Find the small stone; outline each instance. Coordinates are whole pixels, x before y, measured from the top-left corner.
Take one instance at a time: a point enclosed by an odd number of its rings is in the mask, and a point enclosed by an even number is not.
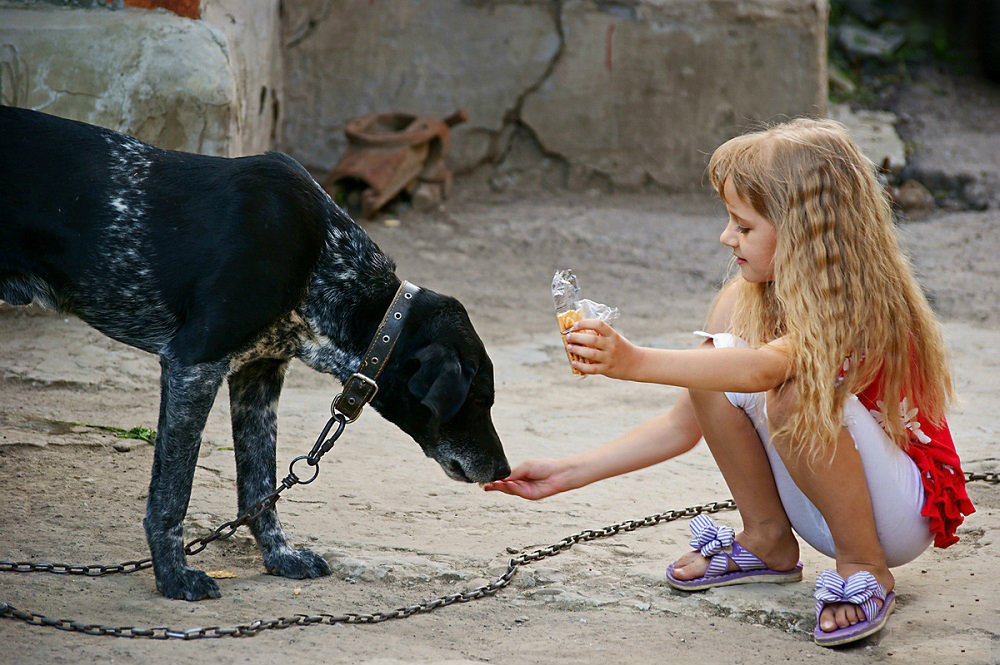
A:
[[[934,197],[924,185],[914,179],[908,179],[893,191],[893,198],[902,210],[909,214],[921,214],[926,213],[934,209],[935,205]]]
[[[856,90],[856,86],[846,73],[831,63],[828,66],[828,78],[830,87],[848,95],[853,94]]]
[[[439,185],[427,183],[421,183],[414,191],[411,196],[413,207],[420,211],[426,212],[439,207],[444,199],[443,193]]]
[[[844,25],[839,28],[837,38],[838,42],[852,60],[859,60],[871,57],[883,59],[889,59],[892,55],[905,41],[905,35],[898,29],[885,29],[877,31],[859,26]]]

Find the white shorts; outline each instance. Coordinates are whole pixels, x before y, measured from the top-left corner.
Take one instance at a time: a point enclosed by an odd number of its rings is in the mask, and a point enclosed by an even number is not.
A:
[[[929,519],[920,515],[924,502],[924,491],[918,468],[911,458],[889,439],[881,427],[856,396],[851,395],[844,407],[843,422],[853,439],[860,456],[873,509],[877,534],[890,567],[901,565],[914,559],[929,547],[933,539],[929,529]],[[824,554],[835,557],[833,540],[825,521],[819,511],[794,483],[770,440],[767,418],[765,393],[741,393],[725,392],[731,404],[746,412],[764,445],[781,501],[794,530],[805,541]],[[699,332],[698,334],[712,339],[716,348],[728,348],[747,345],[743,340],[728,333],[710,335]]]

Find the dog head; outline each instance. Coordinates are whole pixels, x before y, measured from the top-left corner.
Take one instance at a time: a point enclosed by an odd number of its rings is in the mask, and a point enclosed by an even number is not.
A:
[[[494,399],[494,380],[492,363],[464,308],[456,299],[422,289],[415,297],[405,322],[403,332],[379,380],[379,391],[372,404],[384,417],[398,426],[418,443],[426,455],[439,463],[449,477],[464,482],[486,482],[508,476],[510,470],[490,414]]]

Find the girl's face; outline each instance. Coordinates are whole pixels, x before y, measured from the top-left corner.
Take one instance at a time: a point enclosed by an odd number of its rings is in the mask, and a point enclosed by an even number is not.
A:
[[[769,220],[756,211],[748,201],[737,193],[731,178],[727,178],[723,187],[724,199],[729,215],[727,226],[720,236],[720,242],[733,250],[743,278],[749,282],[760,283],[773,281],[774,277],[773,261],[776,244],[776,228]]]

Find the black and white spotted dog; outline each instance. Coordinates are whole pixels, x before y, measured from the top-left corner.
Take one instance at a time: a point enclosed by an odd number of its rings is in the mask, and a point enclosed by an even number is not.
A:
[[[287,366],[292,357],[344,381],[354,371],[400,283],[393,263],[292,158],[278,153],[229,159],[162,150],[116,132],[23,109],[0,107],[0,299],[18,306],[36,301],[77,316],[109,337],[160,356],[160,410],[145,524],[158,590],[168,597],[194,600],[221,595],[214,580],[186,565],[181,534],[203,429],[220,383],[228,379],[238,482],[238,508],[241,513],[275,488],[276,406]],[[493,366],[462,305],[454,299],[424,289],[415,295],[400,338],[381,375],[373,407],[408,434],[456,481],[485,482],[506,476],[510,471],[489,413],[494,400]],[[308,550],[291,549],[272,508],[251,524],[269,573],[298,579],[330,574],[326,560]]]

